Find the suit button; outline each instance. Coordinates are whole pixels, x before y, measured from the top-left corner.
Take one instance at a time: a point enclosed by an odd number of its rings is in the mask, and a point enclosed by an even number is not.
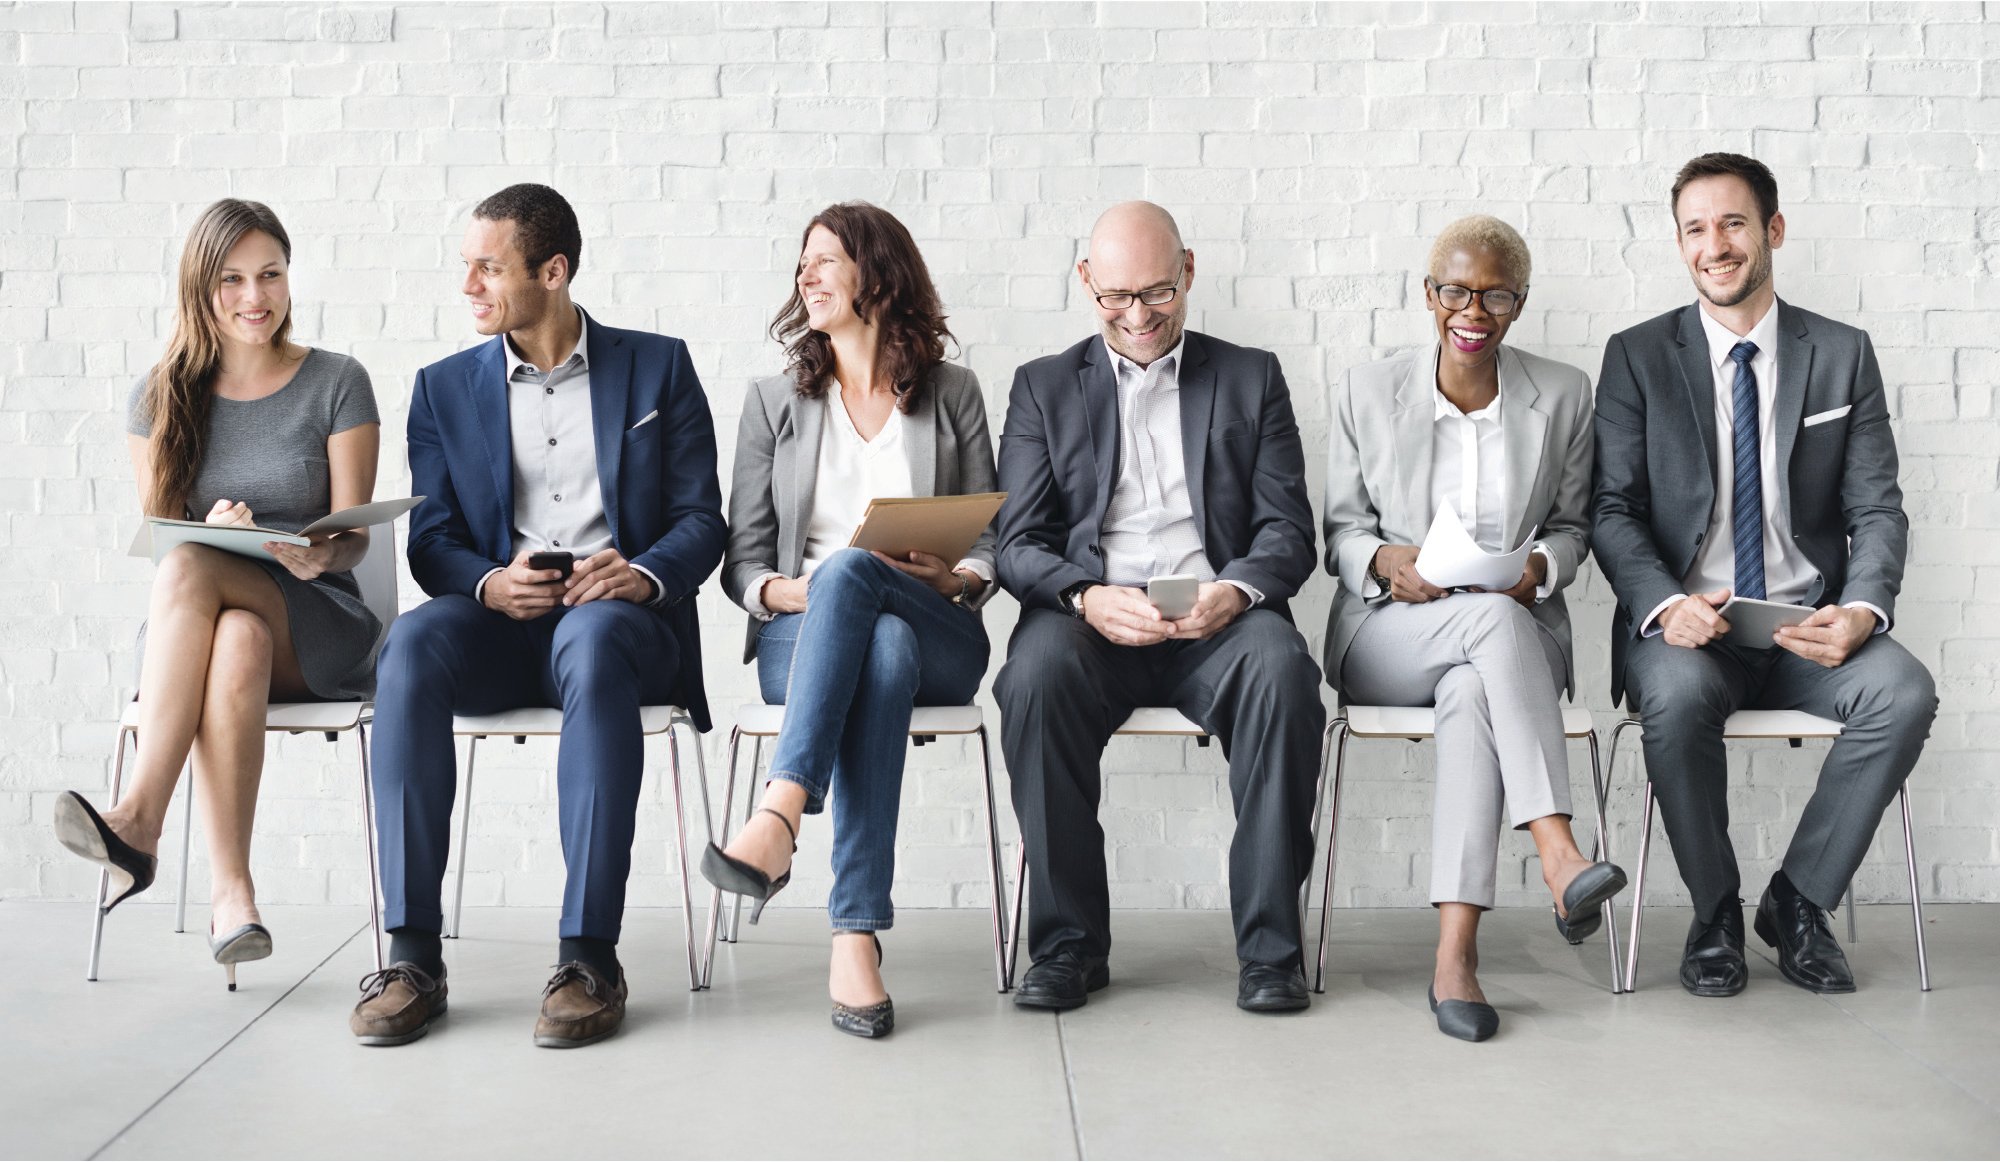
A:
[[[1101,548],[1097,545],[1092,545],[1088,547],[1088,551],[1094,556],[1102,557]]]
[[[1705,538],[1705,533],[1698,533],[1695,539],[1695,544],[1697,548],[1702,544]]]

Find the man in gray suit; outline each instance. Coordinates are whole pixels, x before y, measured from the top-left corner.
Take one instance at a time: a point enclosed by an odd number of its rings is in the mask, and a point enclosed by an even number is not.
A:
[[[1770,254],[1786,240],[1775,180],[1765,165],[1741,155],[1714,153],[1690,160],[1673,183],[1671,202],[1681,252],[1700,300],[1616,335],[1607,347],[1597,395],[1593,549],[1619,600],[1613,630],[1612,698],[1630,696],[1644,723],[1645,753],[1674,853],[1696,911],[1680,968],[1682,985],[1696,996],[1734,996],[1747,982],[1739,873],[1729,836],[1723,719],[1738,708],[1796,709],[1843,723],[1781,865],[1759,902],[1755,925],[1790,982],[1820,993],[1853,991],[1853,976],[1825,918],[1846,891],[1885,810],[1919,757],[1937,706],[1932,676],[1888,632],[1908,548],[1894,440],[1879,369],[1867,334],[1776,299]],[[1732,595],[1814,607],[1814,613],[1767,644],[1732,644],[1722,608]]]
[[[1002,710],[1002,740],[1030,870],[1029,970],[1015,999],[1024,1007],[1068,1010],[1108,983],[1109,906],[1103,832],[1097,821],[1102,749],[1135,706],[1171,704],[1223,741],[1238,824],[1228,859],[1240,967],[1238,1006],[1251,1011],[1303,1010],[1309,1001],[1302,972],[1298,896],[1312,857],[1310,818],[1324,709],[1318,695],[1319,674],[1285,604],[1314,571],[1315,547],[1300,438],[1282,371],[1273,354],[1234,345],[1184,329],[1194,259],[1168,212],[1147,202],[1114,206],[1099,219],[1077,274],[1095,306],[1101,334],[1017,370],[1000,448],[999,578],[1024,608],[995,691]],[[1149,579],[1179,573],[1199,578],[1193,610],[1171,621],[1147,597]]]

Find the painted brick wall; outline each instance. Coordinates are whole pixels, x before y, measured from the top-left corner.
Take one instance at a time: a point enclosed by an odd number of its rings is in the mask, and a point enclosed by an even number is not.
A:
[[[1535,299],[1512,340],[1595,371],[1610,333],[1690,299],[1661,199],[1670,174],[1689,154],[1722,147],[1757,153],[1780,174],[1792,234],[1777,263],[1789,299],[1872,331],[1889,385],[1914,533],[1898,635],[1939,674],[1944,709],[1913,785],[1925,889],[1940,900],[2000,900],[2000,534],[1993,383],[2000,377],[2000,4],[831,4],[212,6],[24,3],[0,13],[0,837],[0,895],[80,897],[93,878],[49,839],[50,802],[61,788],[106,788],[115,708],[127,693],[150,567],[121,555],[138,521],[119,415],[128,383],[154,360],[169,328],[172,264],[192,215],[222,194],[271,202],[294,235],[298,333],[365,362],[386,414],[381,493],[406,487],[401,426],[414,369],[475,339],[455,292],[456,245],[471,204],[513,180],[551,181],[575,201],[588,236],[578,297],[604,320],[688,337],[729,455],[745,382],[780,365],[763,328],[784,295],[801,223],[825,202],[866,197],[894,209],[921,241],[997,426],[1014,366],[1075,341],[1092,325],[1068,269],[1094,214],[1109,201],[1145,196],[1173,208],[1199,258],[1192,326],[1281,355],[1310,449],[1324,447],[1327,383],[1345,367],[1427,337],[1417,271],[1431,234],[1457,214],[1489,210],[1520,226],[1536,252]],[[1230,817],[1218,750],[1155,740],[1114,744],[1105,807],[1116,903],[1132,907],[1220,907]],[[352,742],[274,741],[260,813],[257,870],[267,902],[359,901],[364,892]],[[1345,812],[1342,902],[1414,906],[1426,897],[1430,756],[1423,746],[1356,744]],[[561,884],[549,743],[483,754],[469,902],[550,905]],[[903,906],[977,906],[983,889],[974,752],[949,743],[915,753],[907,786],[898,897]],[[1820,751],[1761,746],[1734,753],[1733,816],[1750,883],[1769,872],[1811,787]],[[700,598],[719,717],[756,693],[733,651],[742,618],[712,584]],[[1584,697],[1605,728],[1608,591],[1593,568],[1574,590]],[[645,791],[632,901],[677,900],[661,780]],[[1862,872],[1861,898],[1901,898],[1900,852],[1891,829]],[[1542,901],[1529,846],[1509,837],[1501,901]],[[824,899],[826,827],[813,826],[791,905]],[[1319,576],[1294,606],[1317,652],[1332,583]],[[1628,765],[1612,801],[1620,852],[1631,853],[1636,803]],[[1003,643],[1017,612],[1003,597],[986,622]],[[720,733],[707,742],[719,789]]]

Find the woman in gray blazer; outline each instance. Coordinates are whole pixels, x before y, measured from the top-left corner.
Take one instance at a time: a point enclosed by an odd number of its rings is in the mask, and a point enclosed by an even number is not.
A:
[[[1436,769],[1431,896],[1441,918],[1431,999],[1441,1032],[1477,1042],[1497,1032],[1498,1018],[1478,985],[1476,937],[1479,915],[1493,904],[1503,800],[1511,823],[1533,835],[1563,935],[1578,942],[1601,924],[1600,908],[1626,881],[1620,868],[1583,858],[1571,833],[1569,779],[1558,696],[1573,684],[1568,614],[1561,593],[1585,561],[1592,457],[1591,387],[1583,371],[1502,344],[1526,301],[1531,265],[1527,245],[1511,227],[1495,218],[1477,215],[1450,224],[1432,246],[1425,285],[1437,343],[1349,371],[1334,398],[1325,521],[1326,567],[1340,582],[1328,626],[1325,673],[1346,701],[1362,704],[1436,707]],[[1537,538],[1520,579],[1504,592],[1446,591],[1418,573],[1417,553],[1434,519],[1446,506],[1481,549],[1501,554]]]
[[[725,850],[710,845],[701,867],[711,883],[754,900],[751,921],[787,881],[801,819],[833,801],[833,887],[828,904],[834,936],[830,983],[835,1027],[858,1036],[879,1037],[893,1028],[893,1007],[881,981],[879,932],[892,926],[891,885],[900,794],[912,705],[962,705],[972,700],[987,666],[989,645],[977,611],[995,589],[991,528],[958,563],[916,552],[901,560],[847,546],[871,499],[987,492],[995,489],[995,467],[981,391],[971,371],[944,363],[945,317],[921,255],[905,226],[881,208],[858,202],[827,207],[805,230],[793,295],[771,328],[790,356],[787,373],[756,381],[742,409],[731,493],[724,587],[751,615],[744,660],[756,660],[765,701],[788,706],[759,809]]]

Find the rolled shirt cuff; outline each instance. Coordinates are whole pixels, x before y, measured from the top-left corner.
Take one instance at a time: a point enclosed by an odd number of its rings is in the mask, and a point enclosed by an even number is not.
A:
[[[774,571],[770,571],[754,577],[744,590],[743,607],[755,619],[762,622],[767,622],[778,616],[766,607],[761,599],[763,588],[771,579],[784,579],[784,574]]]
[[[1559,564],[1556,557],[1546,543],[1539,542],[1534,546],[1533,553],[1544,558],[1546,565],[1544,582],[1537,586],[1534,595],[1536,603],[1541,603],[1554,594],[1560,582]]]

